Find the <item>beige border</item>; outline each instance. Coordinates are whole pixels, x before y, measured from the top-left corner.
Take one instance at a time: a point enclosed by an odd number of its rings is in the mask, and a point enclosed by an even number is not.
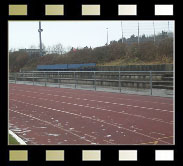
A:
[[[64,15],[64,5],[45,5],[45,15]]]
[[[119,150],[119,161],[137,161],[137,150]]]
[[[46,161],[64,161],[64,150],[46,150]]]
[[[27,5],[11,5],[10,3],[9,8],[9,14],[10,16],[14,16],[18,15],[25,16],[27,15]]]
[[[9,153],[9,161],[28,161],[28,151],[26,150],[10,150]]]
[[[100,161],[101,159],[101,150],[82,150],[82,161]]]
[[[131,5],[118,5],[118,15],[137,15],[137,5],[135,4]]]
[[[88,15],[98,15],[99,17],[100,13],[100,5],[82,5],[82,14],[83,16]]]

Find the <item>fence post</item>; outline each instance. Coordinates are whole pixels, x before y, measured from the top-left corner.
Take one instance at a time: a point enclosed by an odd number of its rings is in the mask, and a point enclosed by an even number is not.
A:
[[[94,86],[96,92],[96,74],[94,70]]]
[[[59,86],[59,72],[58,70],[57,77],[57,82]]]
[[[74,72],[74,76],[75,88],[75,90],[77,86],[76,75],[75,70]]]
[[[121,81],[120,76],[121,78],[121,72],[119,70],[119,90],[121,93]]]
[[[24,81],[24,70],[23,72],[22,81]]]
[[[152,97],[152,71],[150,71],[150,94]]]
[[[60,89],[60,72],[58,70],[58,83]]]
[[[45,82],[45,86],[47,86],[47,79],[46,72],[44,72]]]
[[[48,72],[46,72],[46,87],[48,83]]]
[[[33,73],[33,86],[34,84],[34,71]]]
[[[17,74],[15,72],[15,83],[16,85]]]

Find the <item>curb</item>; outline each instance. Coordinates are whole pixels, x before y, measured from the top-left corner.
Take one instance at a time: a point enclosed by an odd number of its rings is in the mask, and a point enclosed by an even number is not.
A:
[[[9,129],[9,134],[21,144],[19,145],[27,145],[23,140],[10,130]]]

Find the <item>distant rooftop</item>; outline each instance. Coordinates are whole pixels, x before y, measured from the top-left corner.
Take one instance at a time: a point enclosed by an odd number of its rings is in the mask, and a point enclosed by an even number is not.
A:
[[[19,49],[20,52],[25,52],[29,54],[30,55],[40,54],[40,49],[28,49],[24,48],[26,49]],[[46,53],[46,51],[42,51],[43,53],[44,56]]]

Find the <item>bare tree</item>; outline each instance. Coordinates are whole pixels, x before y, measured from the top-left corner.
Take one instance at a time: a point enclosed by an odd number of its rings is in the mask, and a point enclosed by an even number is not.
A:
[[[46,47],[44,43],[42,43],[42,50],[45,51],[46,51]]]
[[[50,46],[49,45],[46,49],[47,53],[50,54],[52,53],[52,47]]]
[[[52,46],[52,53],[54,53],[62,55],[64,52],[64,48],[62,44],[60,43],[57,44]]]

